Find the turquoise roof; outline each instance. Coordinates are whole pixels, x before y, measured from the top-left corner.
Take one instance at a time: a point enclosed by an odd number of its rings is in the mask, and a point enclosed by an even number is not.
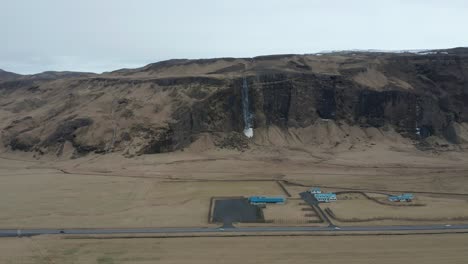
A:
[[[414,199],[414,195],[410,193],[403,193],[405,194],[397,195],[393,195],[389,196],[388,200],[410,200]]]
[[[314,197],[318,200],[329,200],[331,199],[336,200],[337,198],[335,193],[320,193],[318,194],[314,194]]]

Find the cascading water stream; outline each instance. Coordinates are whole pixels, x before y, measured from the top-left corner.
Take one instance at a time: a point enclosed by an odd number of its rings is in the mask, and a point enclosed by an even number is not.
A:
[[[249,138],[253,137],[253,131],[252,116],[249,109],[249,93],[247,81],[245,77],[244,76],[241,94],[242,98],[242,102],[244,125],[244,131],[245,136]]]

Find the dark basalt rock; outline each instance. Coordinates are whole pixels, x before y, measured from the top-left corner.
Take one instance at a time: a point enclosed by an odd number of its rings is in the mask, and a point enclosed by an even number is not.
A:
[[[417,106],[416,95],[400,91],[385,91],[381,92],[373,91],[363,91],[358,94],[359,99],[355,116],[357,121],[364,125],[365,124],[376,127],[382,127],[385,123],[389,123],[405,129],[416,129],[416,108]]]
[[[416,140],[420,140],[433,135],[444,137],[452,142],[456,142],[453,130],[449,125],[452,121],[462,121],[466,116],[466,111],[454,106],[463,98],[446,97],[438,98],[425,92],[400,90],[388,90],[376,91],[360,86],[343,76],[338,76],[279,74],[268,74],[248,77],[250,102],[250,108],[254,114],[254,127],[261,127],[275,125],[282,128],[293,127],[305,127],[312,124],[319,118],[337,120],[366,127],[383,127],[388,124],[394,126],[402,135]],[[240,90],[242,79],[235,79],[229,87],[218,92],[192,106],[178,109],[174,115],[175,122],[170,125],[170,130],[165,139],[154,143],[164,145],[158,151],[162,149],[169,149],[168,144],[172,144],[173,149],[178,149],[186,146],[192,142],[198,133],[205,132],[233,132],[242,133],[243,127]]]
[[[316,100],[317,106],[317,113],[320,118],[325,119],[335,119],[336,117],[336,106],[335,95],[336,91],[334,90],[330,90],[322,89],[324,90],[320,90],[320,94],[317,98]]]
[[[152,134],[152,138],[149,144],[144,148],[142,150],[140,154],[151,154],[169,152],[176,150],[173,143],[173,137],[174,139],[173,131],[170,129],[164,130],[166,129],[160,129],[162,130],[155,131]]]
[[[76,119],[70,120],[62,122],[57,128],[54,133],[51,134],[43,143],[43,145],[52,145],[58,143],[63,143],[68,140],[73,141],[74,137],[74,133],[77,129],[81,127],[85,127],[91,125],[93,121],[89,118],[78,118]]]
[[[173,113],[173,118],[175,122],[170,123],[163,140],[157,140],[153,142],[151,149],[158,150],[163,150],[168,149],[167,144],[171,143],[171,149],[175,150],[183,148],[193,142],[198,134],[208,132],[219,132],[234,131],[241,132],[244,126],[242,116],[240,89],[236,88],[241,84],[241,79],[234,82],[228,87],[189,107],[186,106],[180,107]],[[162,146],[156,147],[157,143]]]
[[[265,125],[276,125],[282,127],[287,127],[290,115],[291,98],[292,100],[294,89],[294,85],[286,76],[280,75],[267,75],[263,76],[260,76],[258,82],[265,84],[261,86],[262,108],[266,121]]]
[[[24,135],[20,137],[14,137],[11,139],[9,144],[12,150],[29,151],[33,150],[36,144],[40,142],[41,141],[37,138],[32,137],[30,136]]]

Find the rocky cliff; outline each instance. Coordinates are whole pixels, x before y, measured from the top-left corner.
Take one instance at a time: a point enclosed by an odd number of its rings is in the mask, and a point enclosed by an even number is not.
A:
[[[85,73],[46,73],[30,76],[8,74],[0,75],[0,119],[1,143],[4,150],[23,151],[72,157],[89,153],[121,152],[127,155],[168,152],[187,148],[194,144],[243,149],[250,146],[287,145],[334,148],[345,146],[350,148],[363,143],[368,138],[398,138],[423,149],[463,149],[468,142],[468,49],[458,48],[418,53],[338,52],[328,54],[263,56],[252,58],[226,58],[202,60],[172,60],[152,64],[136,69],[124,69],[97,75]],[[254,130],[253,139],[243,136],[245,125],[242,89],[244,80],[248,86],[248,104]]]

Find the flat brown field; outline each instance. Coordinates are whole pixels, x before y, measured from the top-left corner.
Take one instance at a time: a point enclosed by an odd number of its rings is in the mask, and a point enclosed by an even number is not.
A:
[[[423,195],[417,195],[414,202],[397,204],[395,206],[380,204],[366,198],[360,194],[346,194],[347,199],[341,199],[345,195],[338,195],[338,202],[327,203],[320,206],[324,209],[329,207],[337,218],[345,221],[335,221],[342,225],[377,225],[382,224],[386,225],[391,224],[427,224],[440,222],[453,223],[461,223],[468,222],[468,201],[467,197],[452,197],[448,198],[438,197],[431,197]],[[422,206],[409,206],[413,203],[418,204]]]
[[[59,263],[63,264],[96,263],[212,263],[314,263],[380,264],[405,262],[431,264],[449,263],[454,264],[458,263],[465,264],[468,257],[466,246],[468,242],[468,236],[464,234],[438,234],[436,235],[352,236],[278,237],[227,237],[193,238],[147,238],[125,239],[62,239],[58,237],[10,238],[0,238],[0,263]]]
[[[58,174],[52,173],[45,175],[25,175],[5,176],[1,178],[0,190],[2,201],[0,205],[0,227],[5,228],[18,228],[51,227],[63,228],[78,227],[173,227],[208,226],[208,214],[211,196],[280,195],[284,194],[275,182],[163,182],[149,179],[100,177],[88,175]]]
[[[264,217],[267,222],[278,225],[286,225],[291,226],[298,225],[302,226],[311,224],[315,225],[319,224],[320,219],[314,211],[310,211],[312,208],[302,200],[294,199],[289,199],[285,204],[271,205],[267,205],[265,209],[263,209]],[[310,209],[308,210],[302,210],[304,209]]]
[[[118,154],[94,155],[72,160],[57,160],[52,157],[35,160],[25,154],[3,153],[0,159],[0,228],[16,228],[119,227],[215,226],[208,223],[209,200],[214,196],[286,195],[276,181],[284,181],[286,188],[295,198],[310,186],[319,186],[328,191],[352,189],[397,193],[404,191],[415,192],[419,202],[426,204],[424,208],[397,208],[376,204],[364,199],[343,200],[330,205],[336,214],[345,217],[372,217],[379,216],[418,217],[465,216],[468,193],[468,155],[461,152],[441,154],[375,149],[364,151],[346,151],[332,154],[284,148],[276,149],[251,150],[241,153],[232,151],[220,150],[197,153],[187,151],[160,155],[147,155],[127,159]],[[468,238],[467,234],[438,234],[434,235],[350,236],[276,237],[143,238],[125,239],[65,239],[60,237],[0,238],[0,263],[243,263],[394,263],[404,261],[416,263],[466,263]],[[270,206],[265,211],[266,219],[275,219],[274,225],[303,225],[304,215],[303,206],[300,201],[292,199],[283,206]],[[391,225],[401,223],[397,221],[373,221],[369,225]]]
[[[216,150],[197,153],[188,151],[157,155],[145,155],[129,159],[117,154],[93,155],[71,160],[56,160],[51,157],[35,160],[22,153],[4,153],[0,157],[0,228],[32,228],[47,227],[51,228],[106,227],[167,227],[208,226],[209,198],[216,196],[286,195],[276,181],[283,181],[311,186],[319,185],[328,190],[352,189],[379,190],[390,192],[408,191],[428,192],[424,194],[415,194],[428,205],[420,208],[396,208],[374,204],[365,200],[353,200],[341,201],[330,206],[337,215],[346,218],[367,218],[385,216],[406,217],[450,218],[467,216],[468,178],[468,156],[461,152],[454,152],[441,155],[419,152],[415,153],[384,150],[378,148],[365,151],[346,151],[330,155],[325,153],[284,148],[274,149],[253,149],[242,153],[225,150]],[[312,213],[303,211],[299,201],[290,200],[285,206],[270,206],[264,211],[268,220],[273,220],[272,224],[299,225],[307,224]],[[299,198],[298,193],[309,187],[284,183],[293,198]],[[433,198],[431,193],[447,195],[452,193],[460,195]]]

